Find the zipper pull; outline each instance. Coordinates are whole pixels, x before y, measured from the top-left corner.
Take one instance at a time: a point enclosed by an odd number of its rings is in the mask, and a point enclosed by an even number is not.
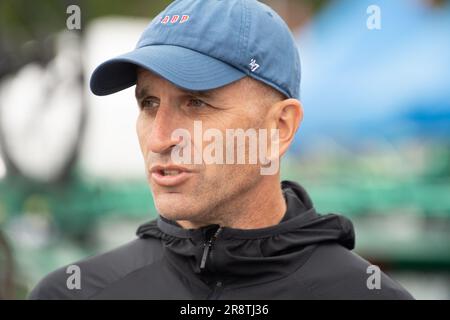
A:
[[[209,253],[209,251],[212,245],[210,240],[208,242],[204,244],[204,249],[201,261],[200,268],[202,271],[205,268],[206,262],[207,257]]]
[[[223,228],[219,227],[211,238],[204,244],[204,248],[200,265],[200,270],[204,270],[206,265],[206,261],[207,259],[214,242],[221,231],[222,229]]]

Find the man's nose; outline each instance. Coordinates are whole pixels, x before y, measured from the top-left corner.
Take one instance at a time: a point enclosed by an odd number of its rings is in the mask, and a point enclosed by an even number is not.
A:
[[[152,125],[150,136],[148,142],[149,143],[148,147],[151,152],[160,154],[168,152],[175,146],[180,142],[178,138],[173,140],[172,136],[172,132],[177,128],[176,122],[176,116],[174,110],[167,105],[160,105],[157,111],[154,119]]]

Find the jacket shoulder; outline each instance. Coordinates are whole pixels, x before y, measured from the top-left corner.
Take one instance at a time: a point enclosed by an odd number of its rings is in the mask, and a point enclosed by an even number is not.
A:
[[[370,263],[358,255],[344,247],[335,243],[327,243],[318,245],[314,252],[310,257],[307,262],[297,273],[297,279],[307,286],[315,298],[320,299],[370,299],[403,300],[415,299],[403,287]]]
[[[160,259],[162,254],[162,250],[160,242],[155,239],[136,239],[128,243],[105,253],[87,258],[73,263],[58,269],[45,276],[34,288],[27,297],[32,300],[69,299],[88,299],[109,285],[119,280],[134,271]],[[76,283],[75,277],[79,277],[79,282]]]

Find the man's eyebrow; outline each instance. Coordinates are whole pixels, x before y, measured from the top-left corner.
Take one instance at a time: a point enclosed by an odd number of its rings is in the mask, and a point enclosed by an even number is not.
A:
[[[194,90],[180,89],[180,93],[185,95],[189,95],[197,97],[206,98],[212,98],[217,95],[216,94],[216,89],[198,91],[200,90]],[[135,92],[135,96],[137,100],[141,100],[142,99],[150,93],[150,90],[148,90],[148,87],[137,87],[136,85]]]
[[[215,95],[216,97],[216,90],[213,89],[209,90],[204,90],[200,91],[196,90],[190,90],[182,89],[182,93],[183,91],[185,94],[199,97],[208,98],[213,98]]]
[[[135,96],[138,101],[144,98],[148,93],[147,87],[140,87],[136,86],[135,91]]]

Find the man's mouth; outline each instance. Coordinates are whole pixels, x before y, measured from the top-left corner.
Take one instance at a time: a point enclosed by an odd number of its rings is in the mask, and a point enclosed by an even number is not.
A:
[[[158,172],[164,176],[173,176],[177,175],[182,172],[178,170],[160,170],[162,171]]]
[[[184,167],[169,165],[162,166],[160,165],[153,165],[150,170],[150,176],[153,181],[158,185],[166,187],[170,187],[177,186],[183,183],[193,175],[191,171]]]

